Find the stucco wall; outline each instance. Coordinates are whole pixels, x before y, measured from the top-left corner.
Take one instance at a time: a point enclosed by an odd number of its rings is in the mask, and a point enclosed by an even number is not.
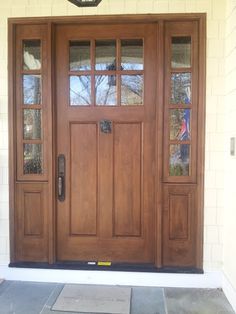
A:
[[[225,0],[127,0],[103,0],[97,8],[78,8],[65,0],[0,0],[0,264],[5,264],[9,262],[8,209],[8,174],[7,113],[7,17],[45,16],[104,14],[167,13],[180,13],[207,12],[207,72],[206,137],[205,198],[205,225],[204,229],[205,233],[204,244],[204,269],[209,270],[222,268],[223,225],[224,197],[224,120],[224,53],[225,31]],[[230,159],[230,163],[234,162]],[[236,207],[236,200],[234,204]]]
[[[236,249],[236,170],[236,156],[230,156],[230,137],[236,137],[236,62],[236,0],[227,0],[226,23],[226,45],[225,54],[226,58],[225,75],[226,82],[225,87],[225,141],[226,145],[225,164],[225,198],[224,221],[224,239],[223,268],[225,274],[236,289],[236,269],[235,265]]]

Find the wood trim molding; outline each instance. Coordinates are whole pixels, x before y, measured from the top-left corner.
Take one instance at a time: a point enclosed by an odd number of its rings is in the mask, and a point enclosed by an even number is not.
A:
[[[9,18],[9,23],[16,24],[44,24],[49,22],[55,24],[69,24],[73,23],[78,24],[96,24],[103,23],[101,24],[120,23],[154,23],[158,22],[162,20],[167,21],[189,21],[206,19],[206,13],[191,13],[185,14],[179,13],[175,14],[174,12],[169,14],[138,14],[110,15],[106,15],[76,16],[48,17],[24,18]]]

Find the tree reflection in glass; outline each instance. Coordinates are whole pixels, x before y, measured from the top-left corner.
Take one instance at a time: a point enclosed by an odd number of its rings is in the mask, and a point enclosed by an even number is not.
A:
[[[24,144],[24,174],[41,174],[42,172],[42,144]]]
[[[191,73],[173,73],[171,76],[171,103],[176,104],[190,104],[191,102]]]
[[[142,105],[143,103],[143,75],[122,75],[121,78],[121,104],[124,105]]]
[[[41,139],[41,110],[31,109],[24,109],[24,139]]]
[[[70,76],[70,105],[73,106],[86,106],[91,105],[91,77],[82,75],[80,76]]]
[[[188,176],[189,174],[189,169],[190,149],[190,145],[188,144],[174,144],[170,145],[170,155],[169,168],[169,172],[171,176]]]
[[[23,100],[25,105],[30,104],[41,104],[41,76],[39,75],[23,75]]]
[[[116,76],[114,75],[100,75],[95,77],[95,83],[96,101],[96,105],[105,105],[112,106],[116,105],[116,95],[117,91],[116,82]]]

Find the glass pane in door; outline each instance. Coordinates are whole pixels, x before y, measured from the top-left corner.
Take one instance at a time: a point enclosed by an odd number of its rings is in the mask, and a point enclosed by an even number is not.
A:
[[[185,104],[187,105],[191,103],[191,73],[173,73],[171,76],[171,103],[174,104]]]
[[[96,101],[96,105],[105,105],[112,106],[116,105],[116,96],[117,92],[116,79],[116,75],[100,75],[95,77],[95,81]]]
[[[90,50],[90,41],[71,41],[70,44],[70,71],[84,71],[91,70]]]
[[[190,150],[190,145],[188,144],[174,144],[170,145],[170,153],[169,168],[169,172],[170,176],[188,176],[189,174],[189,170]]]
[[[189,36],[185,37],[172,37],[172,53],[171,64],[172,68],[183,68],[190,67],[191,65],[191,37]]]
[[[24,174],[41,174],[42,172],[42,144],[24,144],[24,148],[23,146],[24,152]]]
[[[24,109],[24,139],[41,139],[41,110],[35,109]]]
[[[171,109],[169,118],[170,122],[170,140],[178,140],[183,141],[190,140],[190,118],[191,110],[189,109]]]
[[[23,102],[25,105],[41,104],[41,75],[23,75]]]
[[[128,40],[121,40],[121,69],[124,70],[143,70],[143,40],[141,39],[130,39]]]
[[[106,70],[110,71],[112,70],[116,70],[116,41],[114,40],[96,40],[96,46],[95,50],[96,60],[95,69],[98,70]]]
[[[41,69],[41,41],[39,40],[24,40],[23,43],[23,69],[26,70],[37,70]]]
[[[91,105],[91,77],[89,76],[82,75],[80,76],[70,76],[70,105],[73,106],[86,106]]]
[[[122,75],[121,78],[121,105],[143,105],[143,75]]]

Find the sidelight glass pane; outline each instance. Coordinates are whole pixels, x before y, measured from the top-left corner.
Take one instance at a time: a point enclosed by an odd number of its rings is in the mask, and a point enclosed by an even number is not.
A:
[[[189,170],[190,150],[190,145],[186,144],[173,144],[175,145],[170,145],[170,151],[169,168],[169,172],[170,176],[188,176],[189,174]]]
[[[71,41],[70,44],[70,71],[82,71],[91,70],[90,50],[90,41]]]
[[[41,110],[31,109],[24,109],[24,113],[23,111],[24,117],[24,139],[41,139]]]
[[[143,70],[143,40],[141,39],[130,39],[128,40],[121,40],[121,69],[124,70]]]
[[[70,105],[73,106],[86,106],[91,105],[91,77],[89,76],[70,76]]]
[[[112,106],[116,105],[117,101],[117,94],[116,77],[115,75],[111,75],[109,76],[105,75],[95,76],[95,81],[96,101],[96,105],[105,105]]]
[[[174,68],[181,67],[179,68],[186,67],[190,67],[191,65],[191,37],[189,36],[185,37],[172,37],[172,51],[171,66]]]
[[[173,73],[171,76],[171,103],[174,104],[190,104],[191,102],[191,73]]]
[[[121,105],[143,105],[143,75],[122,75],[121,78]]]
[[[25,105],[36,104],[41,104],[41,92],[42,94],[41,87],[41,75],[23,75],[23,100]]]
[[[95,50],[96,58],[96,62],[95,69],[98,70],[116,70],[116,41],[114,40],[97,40],[96,43],[96,52]]]
[[[191,110],[189,109],[171,109],[169,118],[170,120],[170,140],[182,140],[180,141],[190,140],[190,114]]]
[[[24,174],[41,174],[42,172],[42,144],[24,144],[24,148],[23,146],[24,152]]]
[[[37,70],[41,69],[41,41],[39,40],[24,40],[23,43],[23,69],[26,70]]]

